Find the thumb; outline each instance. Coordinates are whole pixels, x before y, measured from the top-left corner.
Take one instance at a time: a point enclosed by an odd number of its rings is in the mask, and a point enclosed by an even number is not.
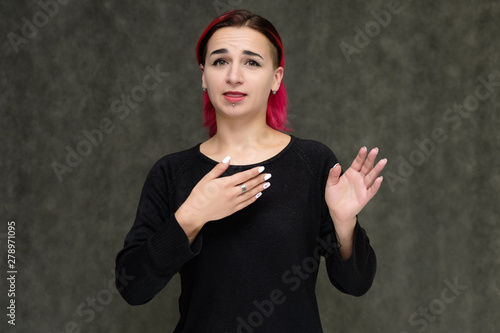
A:
[[[230,157],[231,156],[227,156],[208,173],[205,175],[204,179],[206,180],[210,180],[218,178],[221,175],[226,171],[229,165]]]
[[[330,169],[328,178],[326,184],[327,187],[330,186],[336,185],[339,181],[339,177],[341,173],[341,167],[339,163],[337,163]]]

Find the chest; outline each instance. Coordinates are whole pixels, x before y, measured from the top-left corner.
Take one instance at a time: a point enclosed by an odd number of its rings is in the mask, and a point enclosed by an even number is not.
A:
[[[207,223],[202,230],[204,251],[218,253],[224,251],[243,256],[251,252],[253,257],[266,256],[270,253],[299,254],[307,253],[318,236],[321,223],[322,194],[320,187],[306,172],[300,172],[274,173],[270,170],[273,175],[271,179],[271,186],[263,192],[262,196],[249,206],[223,219]]]

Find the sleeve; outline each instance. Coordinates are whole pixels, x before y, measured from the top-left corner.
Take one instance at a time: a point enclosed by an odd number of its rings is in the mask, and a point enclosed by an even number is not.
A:
[[[323,166],[321,183],[322,195],[322,211],[321,216],[322,220],[320,236],[324,249],[323,254],[326,260],[326,266],[328,275],[331,283],[341,292],[355,296],[361,296],[369,290],[373,282],[376,271],[376,256],[374,251],[370,244],[369,239],[365,231],[360,225],[356,215],[356,222],[353,240],[353,250],[350,258],[344,260],[341,256],[333,222],[329,213],[328,207],[324,198],[324,193],[329,171],[337,161],[335,155],[328,148],[328,156]]]
[[[197,255],[201,248],[201,236],[200,234],[190,246],[188,238],[176,219],[168,199],[168,187],[166,173],[158,161],[147,176],[140,198],[135,221],[125,240],[123,249],[119,251],[116,258],[115,275],[116,287],[123,298],[131,305],[138,305],[146,303],[162,290],[174,275],[181,269],[182,265]]]

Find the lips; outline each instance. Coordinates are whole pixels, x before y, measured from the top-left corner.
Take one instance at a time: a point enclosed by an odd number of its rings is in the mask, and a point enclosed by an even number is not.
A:
[[[236,103],[242,101],[246,96],[246,94],[241,92],[235,91],[229,91],[223,94],[226,100],[231,103]]]

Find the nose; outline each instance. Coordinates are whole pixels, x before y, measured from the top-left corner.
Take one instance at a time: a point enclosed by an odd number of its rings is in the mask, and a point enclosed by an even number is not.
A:
[[[236,85],[237,84],[241,84],[243,81],[243,76],[242,69],[238,62],[232,62],[228,67],[227,76],[226,80],[228,84]]]

